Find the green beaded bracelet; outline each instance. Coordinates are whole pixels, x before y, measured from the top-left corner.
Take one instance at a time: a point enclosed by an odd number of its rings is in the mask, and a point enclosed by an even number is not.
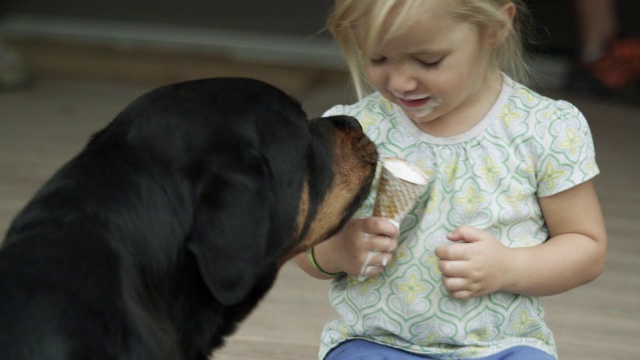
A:
[[[347,274],[344,272],[331,273],[327,272],[320,267],[317,263],[315,259],[313,251],[313,247],[311,247],[308,251],[308,256],[311,263],[316,270],[321,273],[330,276],[335,277],[345,275]]]

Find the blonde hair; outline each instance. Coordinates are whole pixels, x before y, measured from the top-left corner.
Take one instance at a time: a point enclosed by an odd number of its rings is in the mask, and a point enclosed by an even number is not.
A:
[[[326,25],[342,49],[358,98],[363,98],[365,83],[363,58],[374,51],[377,46],[403,31],[424,13],[426,4],[433,4],[425,0],[336,0],[333,10]],[[527,9],[521,0],[441,0],[446,2],[451,15],[476,26],[483,31],[499,31],[507,27],[508,32],[505,38],[490,54],[491,65],[513,77],[516,81],[527,83],[529,79],[529,69],[525,61],[525,54],[523,40],[529,19]],[[368,32],[361,50],[357,45],[354,30],[356,24],[363,24]],[[516,8],[515,16],[512,23],[502,9],[509,4],[514,4]],[[383,29],[384,23],[392,11],[396,21],[387,29]]]

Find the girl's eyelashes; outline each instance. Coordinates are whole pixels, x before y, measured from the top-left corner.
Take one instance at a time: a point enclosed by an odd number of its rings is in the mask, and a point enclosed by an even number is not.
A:
[[[442,57],[435,60],[425,60],[418,58],[414,59],[422,66],[429,67],[433,67],[438,65],[443,61],[444,57]],[[387,60],[387,58],[383,56],[379,56],[375,57],[371,57],[369,58],[369,62],[373,65],[379,65],[384,64]]]
[[[370,63],[375,64],[381,64],[385,62],[386,58],[381,56],[379,57],[372,57],[369,59]]]
[[[417,59],[417,60],[422,66],[429,67],[433,67],[438,65],[442,62],[443,58],[440,58],[436,60],[423,60]]]

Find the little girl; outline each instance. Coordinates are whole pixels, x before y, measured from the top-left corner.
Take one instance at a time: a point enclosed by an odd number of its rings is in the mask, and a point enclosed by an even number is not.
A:
[[[345,54],[360,101],[350,106],[334,106],[325,115],[347,114],[358,118],[370,138],[377,143],[380,156],[401,158],[422,168],[430,177],[429,189],[398,229],[389,220],[370,216],[375,194],[371,194],[357,218],[350,220],[341,232],[296,259],[301,268],[316,278],[333,279],[329,299],[340,317],[324,326],[319,359],[556,359],[555,339],[543,319],[540,297],[562,293],[593,280],[603,271],[607,238],[600,207],[591,179],[598,174],[591,134],[584,116],[568,102],[548,99],[517,82],[526,73],[520,37],[521,14],[526,10],[519,0],[337,0],[328,25]],[[363,98],[365,82],[375,91]],[[371,264],[361,282],[363,263]]]

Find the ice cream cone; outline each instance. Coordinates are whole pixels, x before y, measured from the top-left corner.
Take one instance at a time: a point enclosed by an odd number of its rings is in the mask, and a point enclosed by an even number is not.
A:
[[[387,158],[382,160],[382,165],[373,212],[373,216],[378,216],[383,217],[395,223],[398,227],[403,218],[412,209],[416,202],[417,198],[425,192],[428,184],[428,177],[423,171],[403,160],[395,158]]]
[[[394,223],[398,229],[402,220],[415,205],[418,197],[426,191],[428,184],[428,177],[423,171],[403,160],[395,158],[386,158],[381,161],[381,166],[378,181],[376,198],[374,203],[373,216],[383,217]],[[371,260],[380,252],[374,251],[369,251],[366,259],[361,268],[358,280],[363,281],[368,278],[370,270],[375,267],[370,265]]]

